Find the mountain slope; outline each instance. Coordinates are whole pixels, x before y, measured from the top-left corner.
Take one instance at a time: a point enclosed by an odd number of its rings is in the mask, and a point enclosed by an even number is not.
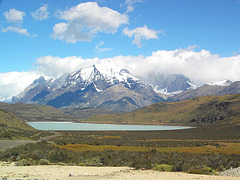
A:
[[[124,123],[131,124],[164,124],[187,125],[194,126],[215,125],[219,125],[223,126],[227,125],[234,126],[240,126],[240,94],[235,95],[215,96],[207,96],[189,99],[184,101],[174,102],[163,102],[151,105],[126,114],[110,115],[103,115],[93,116],[86,119],[82,122],[103,123],[115,123],[120,124]]]
[[[131,75],[129,71],[120,67],[114,63],[110,62],[106,62],[104,63],[99,63],[87,68],[84,68],[66,75],[62,76],[54,81],[52,80],[44,81],[43,78],[37,80],[31,85],[21,94],[13,98],[13,102],[21,102],[31,104],[41,104],[50,105],[54,107],[61,108],[94,107],[107,108],[114,111],[119,111],[128,112],[144,106],[163,101],[153,89],[151,86],[143,83],[137,78]]]
[[[206,84],[196,89],[188,90],[185,91],[175,96],[170,100],[175,101],[180,101],[192,98],[201,96],[216,95],[223,95],[232,94],[236,94],[240,93],[240,81],[235,81],[237,82],[232,83],[229,81],[224,81],[220,82],[217,82]]]
[[[42,105],[36,105],[20,103],[13,104],[5,103],[1,103],[0,101],[0,109],[7,111],[16,115],[25,121],[78,121],[78,118],[74,118],[64,113],[60,110],[50,106]]]

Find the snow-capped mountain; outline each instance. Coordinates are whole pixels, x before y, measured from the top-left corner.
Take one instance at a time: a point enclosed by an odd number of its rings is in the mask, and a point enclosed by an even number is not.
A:
[[[156,92],[161,95],[165,95],[166,97],[173,96],[182,92],[189,89],[196,89],[197,87],[198,86],[194,84],[192,80],[181,74],[169,74],[165,76],[163,74],[159,73],[151,72],[153,73],[149,73],[147,77],[141,79],[145,82],[152,85],[152,86],[155,91]]]
[[[67,75],[63,75],[55,80],[51,79],[47,81],[42,77],[36,80],[19,95],[13,98],[13,102],[21,102],[35,104],[45,104],[60,108],[81,107],[99,107],[106,108],[117,111],[129,111],[158,102],[163,101],[153,89],[151,86],[143,83],[135,76],[131,75],[129,71],[120,67],[114,63],[110,62],[103,62],[105,63],[96,64],[92,66],[78,70]]]
[[[233,82],[229,80],[222,80],[220,81],[219,81],[207,83],[207,85],[214,86],[228,86],[232,84]]]
[[[119,66],[114,63],[110,62],[106,63],[103,63],[97,64],[87,68],[81,69],[72,73],[68,75],[63,86],[66,87],[81,87],[81,90],[83,90],[91,84],[93,84],[96,90],[99,92],[114,84],[121,83],[125,84],[127,87],[131,88],[131,82],[137,83],[135,82],[140,82],[140,80],[139,79],[131,75],[128,70],[120,68]]]

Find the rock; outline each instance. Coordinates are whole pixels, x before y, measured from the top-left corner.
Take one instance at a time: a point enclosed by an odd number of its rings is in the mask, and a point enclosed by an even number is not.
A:
[[[227,176],[240,177],[240,167],[236,168],[232,168],[231,166],[231,168],[225,171],[219,173],[218,175],[221,176]]]

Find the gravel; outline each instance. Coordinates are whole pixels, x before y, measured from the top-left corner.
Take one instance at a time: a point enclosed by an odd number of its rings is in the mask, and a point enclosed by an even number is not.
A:
[[[240,177],[240,167],[236,168],[231,168],[227,170],[220,173],[219,172],[219,176],[227,176]]]

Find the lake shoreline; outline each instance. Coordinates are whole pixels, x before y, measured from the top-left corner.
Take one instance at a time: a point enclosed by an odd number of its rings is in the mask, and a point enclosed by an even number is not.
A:
[[[190,129],[194,127],[185,126],[165,125],[142,125],[122,124],[111,124],[91,123],[84,123],[64,122],[45,122],[41,121],[43,122],[26,122],[30,125],[35,128],[39,130],[43,130],[62,131],[60,130],[69,131],[73,130],[76,131],[76,130],[83,131],[145,131],[164,130],[173,130],[186,129]]]

